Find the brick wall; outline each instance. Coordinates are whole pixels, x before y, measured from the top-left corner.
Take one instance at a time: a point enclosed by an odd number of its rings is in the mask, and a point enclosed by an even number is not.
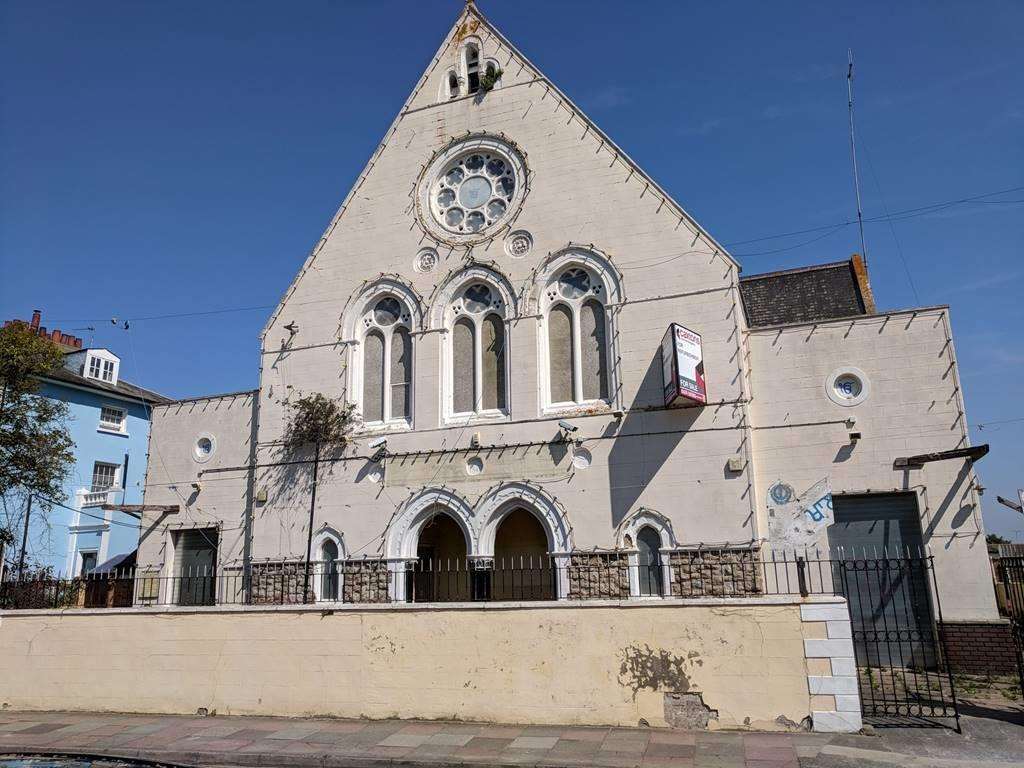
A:
[[[940,630],[945,643],[948,661],[954,673],[971,674],[999,674],[1010,675],[1018,673],[1017,652],[1010,624],[1006,622],[946,622],[941,625]]]

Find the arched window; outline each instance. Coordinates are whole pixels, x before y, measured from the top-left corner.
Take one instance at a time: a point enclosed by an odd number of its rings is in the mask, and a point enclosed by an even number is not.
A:
[[[337,543],[330,539],[326,539],[321,547],[322,575],[321,581],[320,600],[335,601],[339,599],[340,585],[338,561],[339,557],[339,549]]]
[[[448,99],[456,99],[459,95],[459,82],[457,74],[454,70],[449,70],[447,77]]]
[[[474,44],[470,44],[465,47],[464,53],[465,57],[465,65],[468,89],[468,94],[474,94],[479,90],[480,84],[480,59],[479,48]]]
[[[504,319],[504,303],[497,289],[483,282],[470,282],[455,294],[451,307],[450,375],[451,379],[451,413],[456,416],[480,414],[504,414],[507,410],[507,334]]]
[[[638,568],[639,594],[643,596],[663,596],[663,579],[660,547],[661,549],[661,539],[657,531],[649,526],[644,526],[637,534],[637,540],[636,544],[638,552],[637,564]]]
[[[546,317],[547,328],[548,404],[553,406],[608,401],[611,397],[609,362],[609,333],[603,284],[596,274],[581,266],[569,265],[552,276],[545,295],[548,306]]]
[[[411,420],[411,390],[413,367],[413,344],[410,331],[411,319],[409,310],[400,299],[392,295],[385,295],[374,299],[366,306],[362,320],[363,330],[361,409],[364,423],[372,424],[407,423]]]

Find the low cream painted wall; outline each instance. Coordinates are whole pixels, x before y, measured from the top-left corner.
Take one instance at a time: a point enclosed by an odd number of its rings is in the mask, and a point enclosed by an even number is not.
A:
[[[664,725],[664,691],[702,692],[705,703],[720,713],[715,727],[779,728],[779,715],[798,723],[811,712],[799,604],[693,604],[679,602],[578,607],[346,608],[332,612],[303,609],[195,609],[190,611],[10,612],[0,615],[0,704],[16,709],[194,713],[200,706],[224,714],[461,719],[499,722],[637,725],[642,717],[655,726]]]

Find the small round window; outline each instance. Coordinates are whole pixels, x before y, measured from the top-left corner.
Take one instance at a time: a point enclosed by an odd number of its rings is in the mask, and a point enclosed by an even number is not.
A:
[[[198,462],[205,462],[213,455],[216,449],[216,442],[213,436],[205,432],[197,437],[193,447],[193,457]]]
[[[831,400],[841,406],[854,406],[864,401],[870,393],[870,385],[866,375],[859,369],[850,367],[836,370],[826,380],[826,393]]]

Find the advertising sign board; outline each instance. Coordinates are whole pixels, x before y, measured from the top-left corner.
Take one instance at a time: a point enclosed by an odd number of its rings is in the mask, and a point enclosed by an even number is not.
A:
[[[665,404],[670,405],[679,398],[700,404],[706,404],[707,396],[702,351],[702,340],[700,335],[676,323],[671,323],[662,342],[663,389]]]

